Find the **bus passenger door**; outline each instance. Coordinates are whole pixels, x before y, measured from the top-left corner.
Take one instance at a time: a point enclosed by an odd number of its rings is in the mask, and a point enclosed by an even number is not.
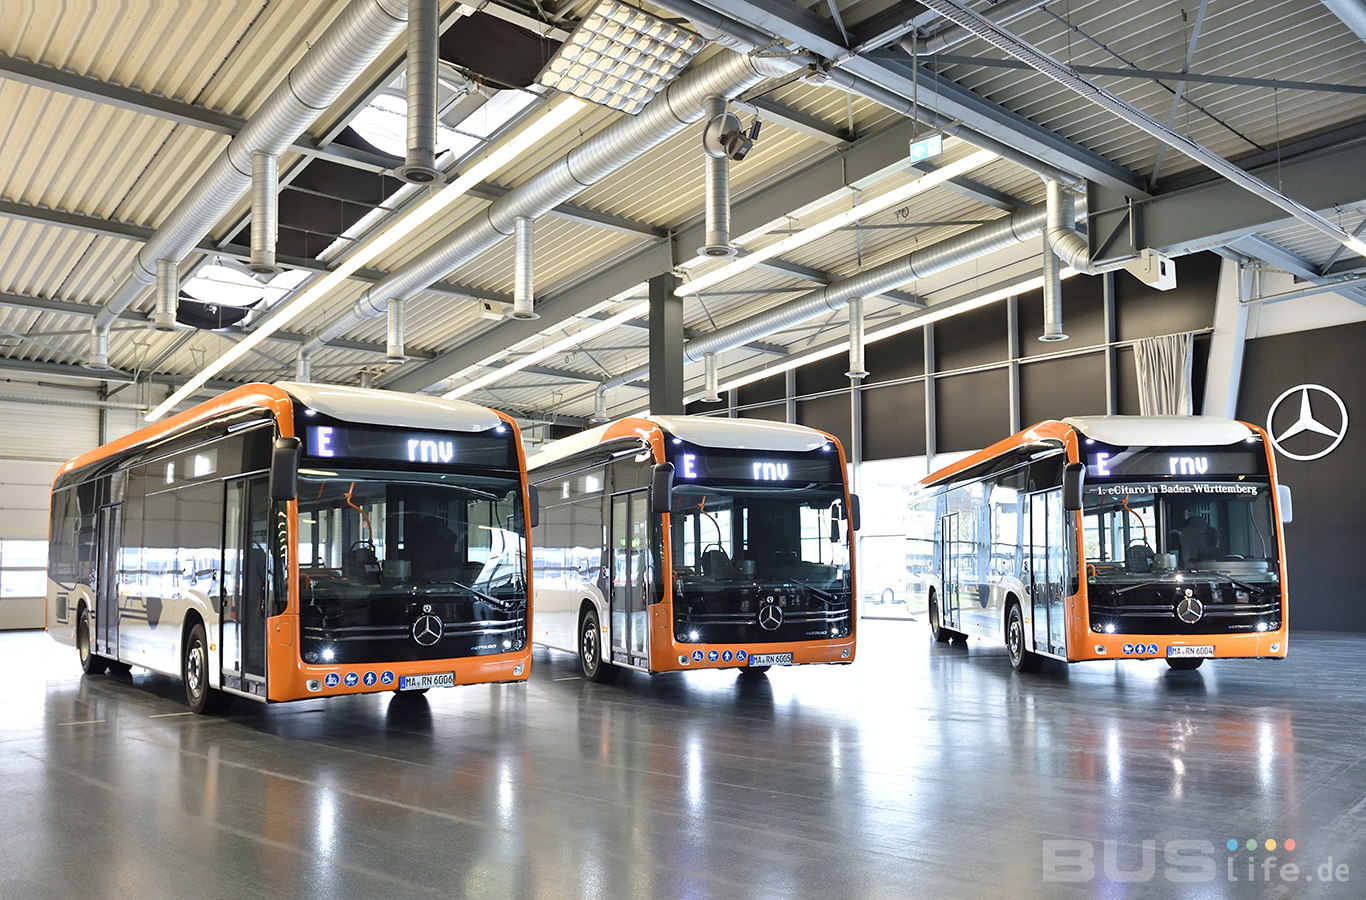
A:
[[[959,609],[961,588],[961,561],[958,557],[959,549],[959,514],[950,513],[941,517],[941,539],[940,554],[943,567],[942,582],[942,596],[939,601],[941,624],[951,630],[959,630],[961,626]]]
[[[647,606],[650,578],[648,491],[641,490],[612,496],[610,544],[612,548],[610,612],[612,661],[648,667],[648,639]]]
[[[224,536],[221,659],[225,686],[264,695],[265,663],[265,619],[269,602],[269,498],[265,476],[227,481],[224,514]]]
[[[95,652],[109,659],[118,659],[119,641],[119,583],[118,568],[119,548],[121,541],[121,505],[102,506],[99,513],[97,540],[95,615]]]
[[[1028,495],[1029,549],[1029,588],[1032,606],[1032,625],[1036,649],[1066,657],[1064,603],[1066,591],[1066,562],[1067,552],[1061,491],[1055,489]]]

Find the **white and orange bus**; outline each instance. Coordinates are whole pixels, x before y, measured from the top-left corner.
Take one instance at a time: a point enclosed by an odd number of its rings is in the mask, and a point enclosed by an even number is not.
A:
[[[284,383],[246,385],[63,464],[53,487],[46,624],[54,639],[77,647],[85,673],[142,668],[183,678],[188,702],[196,713],[221,709],[235,694],[263,702],[382,691],[418,691],[457,684],[526,680],[529,668],[529,592],[526,574],[526,511],[534,522],[519,431],[509,417],[469,403],[329,385]]]
[[[627,418],[551,443],[529,461],[530,479],[539,491],[542,513],[534,538],[533,572],[536,585],[535,642],[578,655],[585,678],[607,682],[622,669],[654,672],[731,667],[753,676],[775,665],[852,662],[855,654],[855,612],[851,536],[858,526],[858,503],[849,493],[843,449],[832,436],[808,428],[765,421],[681,416]]]
[[[936,641],[975,635],[1005,643],[1014,668],[1035,671],[1046,657],[1069,662],[1102,659],[1164,659],[1174,669],[1195,669],[1207,658],[1284,657],[1287,651],[1287,592],[1282,523],[1291,520],[1289,489],[1277,485],[1274,456],[1265,432],[1253,425],[1210,417],[1098,416],[1043,422],[924,478],[908,502],[908,546],[934,547],[929,589],[929,623]]]

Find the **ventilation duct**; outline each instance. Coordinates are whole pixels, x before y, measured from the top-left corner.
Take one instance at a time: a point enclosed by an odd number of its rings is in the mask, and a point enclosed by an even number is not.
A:
[[[1075,230],[1076,215],[1073,195],[1054,180],[1046,179],[1046,204],[1048,212],[1048,222],[1045,235],[1046,243],[1060,259],[1079,273],[1090,275],[1099,274],[1102,270],[1091,263],[1088,240]]]
[[[252,161],[250,254],[249,269],[255,275],[273,275],[282,271],[277,264],[275,255],[278,236],[278,158],[262,151],[255,151],[252,155]]]
[[[404,0],[354,0],[325,31],[223,151],[142,248],[129,276],[95,316],[91,363],[101,345],[100,332],[106,332],[102,343],[107,353],[107,330],[154,279],[157,259],[180,260],[198,244],[229,209],[243,197],[252,182],[252,154],[259,150],[276,157],[294,142],[362,71],[395,39],[407,16]]]
[[[1069,336],[1062,331],[1061,266],[1061,261],[1053,249],[1049,233],[1045,233],[1042,243],[1043,311],[1044,329],[1038,340],[1046,342],[1065,341]]]
[[[715,353],[706,353],[704,359],[705,370],[704,375],[704,393],[701,401],[708,403],[720,402],[718,369]]]
[[[367,290],[351,311],[325,328],[308,343],[316,347],[347,333],[357,322],[383,314],[390,298],[407,298],[513,233],[516,217],[534,218],[546,213],[699,120],[705,99],[715,96],[735,96],[768,79],[788,74],[806,63],[805,59],[739,55],[723,51],[714,55],[669,85],[634,118],[621,118],[503,196],[411,262]]]
[[[359,377],[359,387],[363,389],[372,389],[374,385],[374,373],[368,370],[361,370]]]
[[[849,322],[850,332],[849,369],[846,373],[846,377],[861,379],[869,374],[866,369],[865,356],[863,302],[861,298],[856,297],[849,301]]]
[[[730,243],[730,205],[729,158],[722,142],[722,135],[740,130],[743,126],[738,117],[727,111],[725,97],[710,97],[705,102],[703,144],[705,156],[705,242],[697,251],[699,255],[709,257],[730,257],[737,253]]]
[[[514,302],[510,317],[515,319],[526,320],[538,319],[539,315],[534,312],[534,230],[533,221],[530,217],[520,216],[514,220]]]
[[[405,163],[394,172],[403,181],[415,184],[430,184],[442,180],[442,173],[436,166],[436,150],[439,54],[439,13],[437,0],[408,0],[407,68],[406,73],[407,107],[407,151]]]
[[[176,262],[171,260],[163,259],[157,261],[156,294],[156,302],[154,320],[154,328],[159,331],[169,332],[175,330],[179,293],[179,275]]]
[[[88,358],[82,367],[94,371],[108,371],[112,368],[109,362],[109,327],[95,327],[91,334],[91,343]]]
[[[296,358],[296,364],[294,381],[300,383],[309,383],[311,380],[311,351],[301,349]]]
[[[392,363],[401,363],[407,360],[405,347],[406,333],[406,301],[399,301],[389,304],[387,312],[386,360]]]
[[[607,414],[606,402],[606,398],[608,387],[606,383],[599,385],[595,392],[595,402],[594,413],[590,420],[591,424],[599,424],[608,422],[609,418]]]

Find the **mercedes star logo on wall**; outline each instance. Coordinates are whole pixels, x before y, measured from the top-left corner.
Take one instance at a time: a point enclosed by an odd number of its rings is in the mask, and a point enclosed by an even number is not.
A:
[[[1348,427],[1348,415],[1344,403],[1334,391],[1317,384],[1302,384],[1284,391],[1271,405],[1266,422],[1266,429],[1276,450],[1287,458],[1303,461],[1312,461],[1328,455],[1342,442]],[[1336,429],[1315,416],[1315,405],[1311,400],[1311,395],[1321,395],[1317,403],[1320,416],[1332,410],[1325,399],[1330,399],[1337,409],[1337,417],[1328,416],[1328,421],[1337,425]],[[1313,441],[1307,438],[1296,442],[1297,449],[1309,452],[1296,453],[1286,449],[1285,442],[1300,435],[1318,435]],[[1277,413],[1284,402],[1289,409],[1281,418],[1283,424],[1278,431],[1276,425]],[[1285,423],[1297,404],[1293,397],[1298,399],[1298,415],[1293,422]]]
[[[415,642],[424,647],[431,646],[441,639],[443,631],[443,623],[439,617],[431,613],[427,613],[418,618],[412,626],[412,635]]]
[[[775,604],[769,604],[762,607],[758,614],[758,620],[760,625],[766,630],[773,631],[781,626],[783,619],[783,614],[781,608]]]

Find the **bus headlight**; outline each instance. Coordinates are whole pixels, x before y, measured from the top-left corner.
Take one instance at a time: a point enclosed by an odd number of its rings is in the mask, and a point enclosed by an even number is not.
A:
[[[1116,627],[1114,623],[1108,623],[1104,625],[1104,632],[1108,634],[1112,634],[1116,632]]]
[[[1265,621],[1261,621],[1257,623],[1256,627],[1259,632],[1264,632],[1268,630],[1268,625]]]
[[[330,647],[325,647],[322,652],[322,659],[326,662],[334,661],[335,655],[334,649]]]
[[[700,636],[698,631],[694,630],[689,633],[689,640],[695,642],[699,640]]]

